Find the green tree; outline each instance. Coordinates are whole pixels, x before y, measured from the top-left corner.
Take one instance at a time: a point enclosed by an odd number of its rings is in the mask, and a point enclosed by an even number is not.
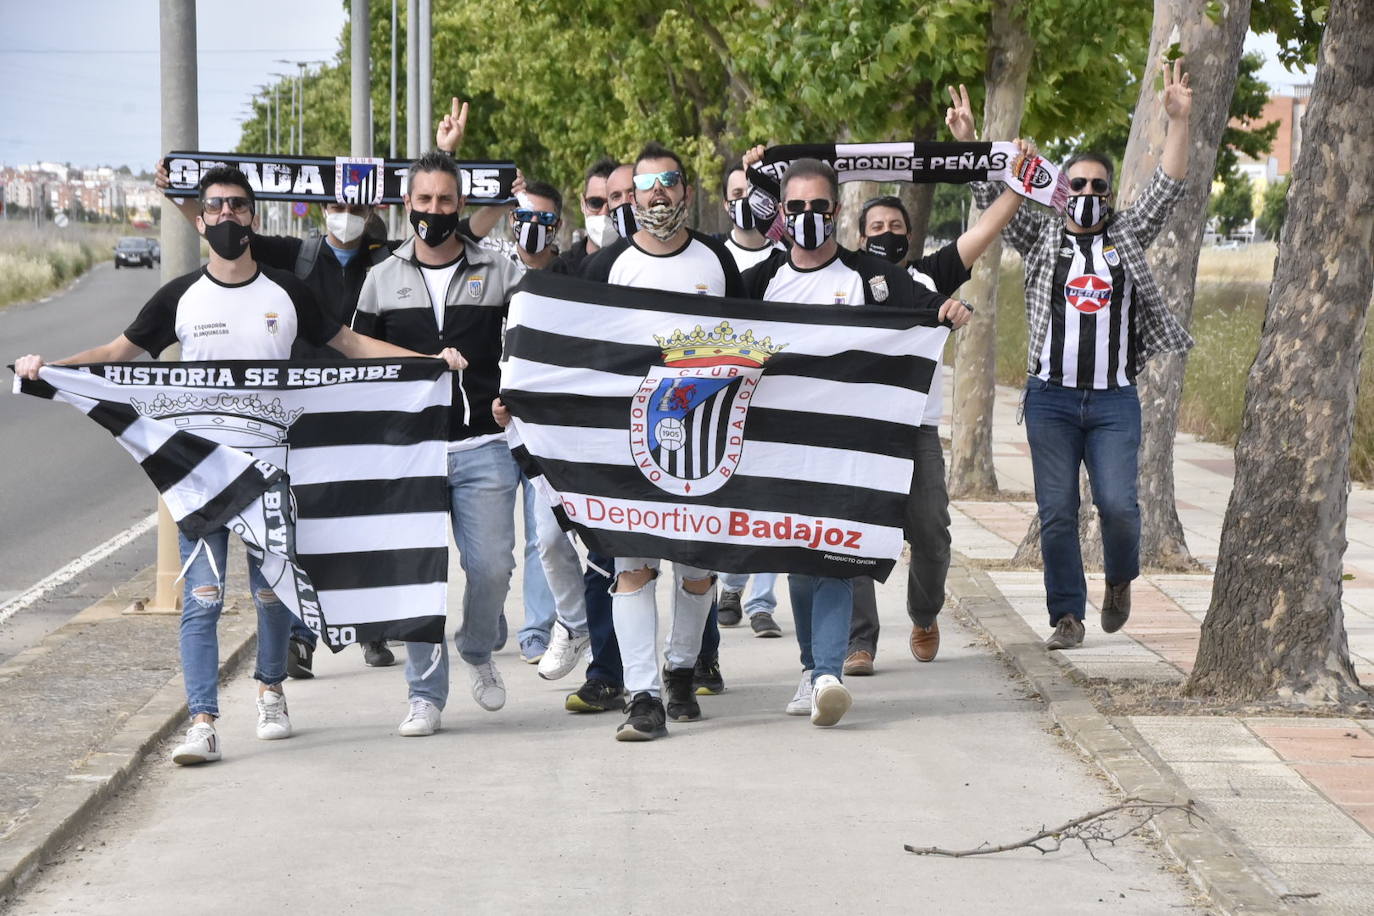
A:
[[[1268,239],[1277,240],[1280,235],[1287,211],[1287,198],[1291,183],[1291,175],[1278,182],[1269,183],[1263,194],[1260,213],[1257,218],[1256,225],[1258,232]]]
[[[1215,177],[1226,182],[1232,175],[1238,162],[1238,154],[1244,154],[1252,159],[1263,159],[1271,150],[1281,123],[1277,121],[1252,126],[1262,114],[1269,97],[1269,87],[1257,75],[1264,62],[1263,56],[1257,52],[1250,52],[1241,57],[1229,114],[1232,120],[1241,122],[1240,126],[1230,122],[1224,129],[1218,154]]]
[[[1222,189],[1211,196],[1208,207],[1209,215],[1216,217],[1218,224],[1218,230],[1222,236],[1228,237],[1251,219],[1254,214],[1253,200],[1254,188],[1249,176],[1242,172],[1236,172],[1223,182]]]

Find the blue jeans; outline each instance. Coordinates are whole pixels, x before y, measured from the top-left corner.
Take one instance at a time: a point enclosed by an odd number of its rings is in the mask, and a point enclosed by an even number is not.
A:
[[[778,573],[753,573],[754,586],[743,606],[744,613],[751,616],[762,611],[772,614],[776,608],[775,587]],[[750,578],[750,574],[723,573],[720,577],[721,588],[728,591],[743,592]]]
[[[463,595],[463,623],[453,638],[461,659],[475,666],[489,661],[498,635],[498,626],[514,568],[514,505],[520,474],[505,442],[497,440],[469,450],[448,453],[448,476],[453,533],[466,583]],[[449,668],[447,644],[439,643],[439,662],[432,664],[435,644],[408,641],[406,673],[410,698],[425,698],[442,709],[448,696]]]
[[[523,494],[524,547],[523,597],[524,607],[524,626],[519,630],[518,639],[522,642],[532,635],[539,635],[548,643],[556,616],[555,600],[544,572],[539,553],[538,524],[536,518],[537,494],[535,489],[521,473],[521,482]]]
[[[1131,581],[1139,575],[1140,514],[1137,500],[1138,456],[1141,434],[1141,411],[1135,386],[1112,389],[1070,389],[1032,377],[1027,382],[1024,415],[1031,456],[1039,518],[1046,597],[1051,626],[1067,615],[1081,620],[1085,617],[1086,589],[1078,530],[1080,465],[1086,465],[1093,501],[1099,512],[1107,582],[1117,584]]]
[[[853,583],[851,579],[812,576],[793,573],[789,575],[789,590],[793,611],[796,634],[800,649],[800,659],[804,670],[811,670],[813,680],[826,673],[842,680],[842,668],[848,645],[853,603]]]
[[[218,717],[217,695],[219,671],[217,624],[222,612],[229,529],[221,528],[204,538],[204,546],[187,569],[184,578],[183,608],[179,631],[179,649],[190,716],[206,713]],[[258,630],[257,661],[253,678],[269,686],[279,684],[285,679],[288,637],[293,614],[275,596],[260,573],[259,563],[250,554],[248,561],[250,591],[257,612]],[[182,563],[195,551],[197,544],[177,533]]]
[[[587,626],[591,638],[592,662],[587,666],[586,679],[602,681],[623,688],[623,670],[619,647],[614,628],[610,590],[614,582],[613,577],[604,575],[589,565],[584,573]],[[615,559],[589,552],[588,561],[603,570],[613,573],[615,568]]]

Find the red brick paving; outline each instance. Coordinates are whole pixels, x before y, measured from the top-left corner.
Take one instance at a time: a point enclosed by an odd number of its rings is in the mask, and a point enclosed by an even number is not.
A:
[[[1251,730],[1324,795],[1374,834],[1374,735],[1359,727],[1335,726],[1300,727],[1250,725]]]

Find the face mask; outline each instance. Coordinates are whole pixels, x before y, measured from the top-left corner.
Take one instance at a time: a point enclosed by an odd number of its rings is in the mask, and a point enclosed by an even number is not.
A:
[[[547,248],[551,240],[551,227],[533,222],[515,222],[517,244],[529,254],[538,254]]]
[[[251,227],[242,225],[232,219],[224,218],[215,224],[206,226],[205,237],[212,251],[221,258],[232,261],[237,259],[249,251],[249,243],[252,233]]]
[[[909,251],[909,242],[906,236],[891,232],[887,232],[867,238],[864,248],[867,252],[899,265]]]
[[[610,217],[618,234],[622,238],[630,238],[638,229],[633,203],[628,201],[613,209]]]
[[[831,235],[834,229],[833,215],[813,212],[789,215],[787,219],[787,231],[798,246],[807,250],[819,249]]]
[[[750,207],[746,198],[742,197],[728,201],[732,222],[743,231],[749,231],[755,229],[757,225],[754,212]]]
[[[1107,216],[1110,210],[1105,197],[1100,196],[1090,195],[1073,195],[1069,197],[1068,202],[1067,212],[1071,219],[1080,227],[1087,228],[1095,225]]]
[[[439,247],[453,235],[461,218],[457,212],[444,214],[423,212],[412,210],[409,215],[410,222],[418,238],[429,247]]]
[[[684,227],[687,217],[685,197],[676,204],[660,205],[645,208],[635,207],[634,214],[639,227],[644,229],[660,241],[666,241],[678,233]]]
[[[604,214],[594,214],[585,217],[585,223],[588,239],[599,248],[607,247],[619,237],[616,227],[609,216]]]
[[[325,219],[327,232],[341,243],[346,245],[363,235],[366,220],[363,216],[344,212],[338,213],[327,213]]]

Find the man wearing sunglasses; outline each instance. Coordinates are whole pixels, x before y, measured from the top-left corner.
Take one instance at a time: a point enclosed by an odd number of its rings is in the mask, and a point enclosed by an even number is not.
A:
[[[1139,573],[1138,453],[1141,435],[1141,410],[1135,383],[1141,364],[1157,353],[1187,351],[1193,341],[1167,308],[1144,255],[1183,193],[1186,174],[1191,94],[1181,60],[1163,61],[1163,106],[1169,121],[1162,155],[1151,181],[1130,208],[1112,209],[1112,160],[1097,153],[1077,153],[1063,166],[1072,190],[1063,220],[1022,206],[1002,234],[1023,256],[1028,327],[1027,384],[1023,405],[1039,515],[1047,606],[1054,631],[1044,644],[1050,650],[1082,646],[1087,592],[1078,533],[1079,467],[1086,464],[1094,502],[1100,515],[1106,585],[1100,613],[1103,632],[1114,633],[1126,623],[1131,607],[1130,583]],[[973,140],[973,120],[966,90],[960,89],[946,118],[957,139]],[[991,205],[996,186],[975,183],[973,193],[981,206]]]
[[[597,161],[588,169],[584,179],[584,188],[580,200],[586,234],[559,257],[567,273],[578,274],[585,259],[611,244],[619,237],[611,220],[607,188],[607,180],[619,165],[614,159],[606,157]]]
[[[687,722],[701,717],[695,696],[694,669],[703,650],[703,632],[708,625],[716,576],[710,571],[674,562],[673,616],[665,653],[667,663],[661,681],[657,661],[657,610],[654,586],[661,560],[650,557],[616,558],[616,581],[612,597],[614,628],[621,655],[625,690],[631,695],[627,718],[615,734],[618,741],[646,741],[667,735],[666,718]],[[692,197],[684,164],[676,154],[657,143],[646,144],[632,167],[633,205],[636,232],[599,252],[585,264],[584,277],[620,285],[716,296],[740,296],[744,291],[732,257],[720,242],[687,227],[688,211]],[[668,697],[666,709],[661,694],[666,690]]]
[[[775,251],[744,274],[744,284],[751,299],[865,307],[881,305],[929,309],[940,321],[958,325],[968,320],[963,303],[916,285],[908,274],[891,261],[840,247],[833,236],[839,208],[839,185],[834,170],[814,158],[792,161],[782,178],[780,207],[792,245],[789,251]],[[853,579],[795,574],[789,575],[789,588],[803,671],[795,695],[785,708],[788,715],[809,715],[816,726],[835,726],[852,705],[852,697],[842,681],[850,634],[855,588]],[[744,155],[744,169],[762,159],[764,147],[759,145]]]
[[[287,359],[298,336],[318,347],[327,345],[351,358],[415,356],[419,353],[357,334],[324,312],[306,287],[290,273],[256,263],[249,242],[256,219],[254,194],[245,175],[237,169],[224,167],[208,170],[201,179],[196,226],[211,248],[207,266],[165,284],[153,296],[126,331],[110,342],[58,361],[57,365],[131,361],[146,351],[154,355],[179,342],[183,361]],[[225,527],[194,544],[179,534],[182,561],[187,562],[179,643],[191,725],[184,742],[173,751],[173,763],[187,765],[220,760],[222,752],[213,722],[219,716],[217,623],[221,613],[229,532]],[[293,617],[261,576],[259,564],[248,555],[250,589],[258,617],[258,655],[254,678],[259,681],[257,737],[264,740],[286,739],[292,732],[281,684],[286,676],[288,635]],[[16,374],[34,380],[45,361],[30,354],[16,361]],[[454,370],[466,365],[456,351],[447,348],[439,354]]]

